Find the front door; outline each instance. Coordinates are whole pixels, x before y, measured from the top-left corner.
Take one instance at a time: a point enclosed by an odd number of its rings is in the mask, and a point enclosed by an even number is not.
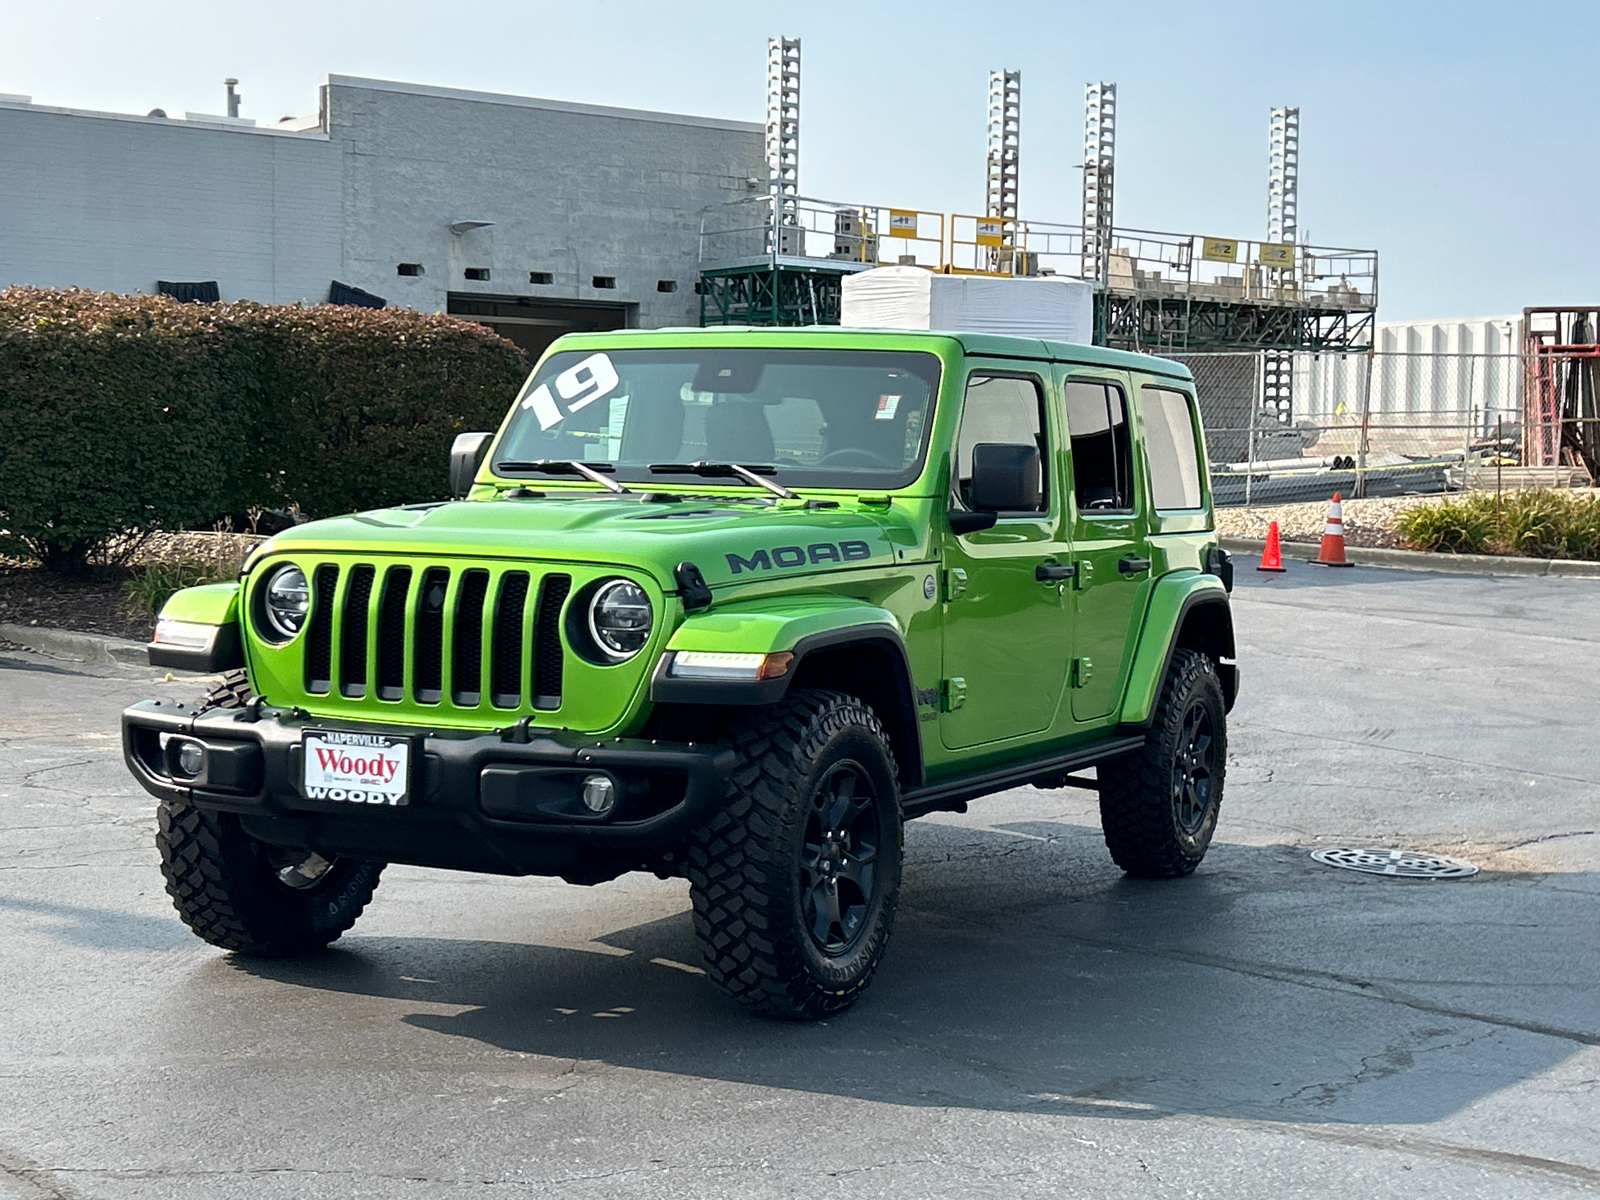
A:
[[[1053,466],[1052,437],[1045,401],[1046,377],[1025,371],[978,368],[968,378],[958,437],[950,506],[965,509],[974,446],[984,443],[1036,445],[1043,465],[1043,498],[1037,510],[1000,513],[993,528],[959,535],[945,528],[941,570],[944,679],[941,684],[940,738],[947,748],[965,748],[1041,732],[1053,722],[1065,684],[1070,647],[1070,594],[1062,581],[1037,578],[1040,564],[1068,563],[1068,547],[1063,537],[1066,507]]]
[[[1128,389],[1123,378],[1069,369],[1063,384],[1072,462],[1072,544],[1076,571],[1072,595],[1074,602],[1072,716],[1079,723],[1105,719],[1119,706],[1132,660],[1135,638],[1150,592],[1151,568],[1146,541],[1145,497],[1134,469]]]

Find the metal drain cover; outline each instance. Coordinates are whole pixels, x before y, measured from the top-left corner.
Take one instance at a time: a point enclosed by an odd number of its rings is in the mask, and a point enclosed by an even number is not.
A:
[[[1470,877],[1478,873],[1479,868],[1472,862],[1440,855],[1396,849],[1335,847],[1315,850],[1310,854],[1313,859],[1325,865],[1366,873],[1398,877],[1438,879],[1454,879]]]

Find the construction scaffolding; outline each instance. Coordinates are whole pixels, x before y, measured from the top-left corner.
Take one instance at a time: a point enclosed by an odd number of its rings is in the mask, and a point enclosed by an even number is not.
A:
[[[1523,461],[1535,465],[1580,467],[1594,478],[1600,478],[1600,343],[1600,308],[1524,308],[1524,366]]]
[[[904,207],[805,198],[798,189],[800,41],[780,38],[769,41],[767,150],[768,191],[702,213],[699,262],[702,323],[806,324],[836,322],[844,275],[882,265],[915,265],[932,271],[1010,276],[1060,276],[1094,283],[1096,343],[1166,355],[1228,349],[1275,352],[1269,393],[1283,421],[1293,407],[1294,376],[1281,356],[1293,351],[1342,352],[1371,345],[1378,299],[1378,257],[1376,251],[1314,246],[1298,241],[1299,109],[1284,107],[1270,113],[1267,238],[1263,241],[1118,228],[1114,222],[1117,85],[1106,81],[1086,85],[1082,216],[1078,225],[1023,220],[1019,206],[1021,76],[1017,71],[990,72],[984,216],[946,214]]]

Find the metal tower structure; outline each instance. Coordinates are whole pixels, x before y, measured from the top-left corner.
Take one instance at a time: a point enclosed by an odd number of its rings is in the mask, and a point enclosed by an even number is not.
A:
[[[1113,233],[1114,165],[1116,114],[1116,84],[1102,81],[1086,85],[1082,207],[1082,276],[1103,285],[1107,282]]]
[[[1270,110],[1269,133],[1269,167],[1266,241],[1274,244],[1295,243],[1297,239],[1297,202],[1299,155],[1299,111],[1297,107],[1276,107]],[[1267,350],[1262,361],[1261,402],[1263,418],[1287,425],[1293,420],[1293,355],[1285,350]],[[1294,284],[1293,259],[1287,268],[1266,268],[1265,273],[1274,285]]]
[[[1021,71],[990,71],[989,75],[986,215],[1006,223],[1002,227],[1005,245],[994,248],[992,258],[997,269],[1009,259],[1014,249],[1015,223],[1018,217]]]
[[[1276,107],[1271,110],[1269,132],[1269,169],[1267,223],[1267,241],[1274,243],[1294,242],[1297,238],[1297,202],[1299,155],[1299,108]]]
[[[779,230],[797,225],[801,43],[799,38],[776,37],[767,39],[768,65],[765,145],[768,171],[768,190],[773,198],[774,250],[780,253],[803,253],[803,248],[777,244],[788,240]],[[798,232],[789,236],[798,239]]]

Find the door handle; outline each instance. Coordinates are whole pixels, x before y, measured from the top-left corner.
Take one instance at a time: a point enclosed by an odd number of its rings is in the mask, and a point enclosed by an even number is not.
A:
[[[1119,559],[1118,564],[1119,572],[1126,574],[1136,574],[1149,570],[1151,566],[1151,560],[1147,558],[1130,556]]]
[[[1036,580],[1043,582],[1054,582],[1072,578],[1077,574],[1076,564],[1064,564],[1053,562],[1041,562],[1036,566],[1035,573]]]

